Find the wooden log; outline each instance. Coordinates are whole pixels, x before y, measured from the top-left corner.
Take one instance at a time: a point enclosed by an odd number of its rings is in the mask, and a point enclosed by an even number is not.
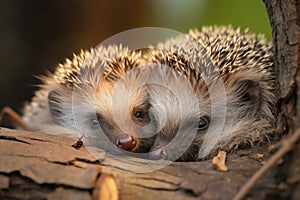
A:
[[[84,148],[76,149],[72,147],[74,140],[69,138],[51,135],[42,134],[31,132],[17,131],[5,129],[0,129],[0,181],[1,191],[0,193],[1,199],[9,199],[13,198],[20,199],[91,199],[91,194],[98,179],[102,180],[107,178],[102,177],[101,169],[97,163],[105,158],[105,152],[99,150],[99,157],[95,157],[88,153]],[[99,184],[107,184],[105,180]],[[107,187],[99,185],[98,187]],[[111,185],[111,180],[109,184]]]
[[[257,146],[247,150],[240,150],[234,154],[228,154],[226,162],[228,172],[217,171],[213,166],[210,160],[199,162],[174,162],[165,167],[163,162],[155,161],[132,157],[107,154],[103,150],[92,147],[73,147],[76,140],[60,136],[6,129],[2,128],[0,132],[0,199],[120,199],[125,200],[142,199],[231,199],[254,172],[259,169],[269,156],[267,145]],[[278,191],[275,181],[276,168],[267,174],[247,196],[257,199],[264,199],[276,195]]]

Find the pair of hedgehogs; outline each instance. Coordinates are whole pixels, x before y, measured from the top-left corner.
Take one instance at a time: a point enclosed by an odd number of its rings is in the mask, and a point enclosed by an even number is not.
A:
[[[72,61],[67,59],[65,63],[58,66],[55,71],[41,78],[43,83],[31,102],[24,106],[23,120],[32,130],[53,134],[62,134],[80,138],[86,145],[94,145],[104,149],[112,147],[127,152],[144,153],[152,159],[162,159],[182,161],[190,161],[208,158],[220,150],[232,151],[242,146],[264,141],[274,130],[274,74],[273,69],[272,46],[261,36],[256,36],[245,31],[236,30],[231,27],[204,27],[201,32],[194,30],[185,35],[172,38],[163,43],[145,49],[131,50],[120,45],[100,46],[89,51],[83,51],[74,57]]]

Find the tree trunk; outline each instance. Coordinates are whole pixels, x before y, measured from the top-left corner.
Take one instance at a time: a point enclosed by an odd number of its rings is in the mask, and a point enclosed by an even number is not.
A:
[[[300,60],[299,41],[299,27],[300,21],[299,4],[299,0],[265,0],[267,10],[272,28],[274,51],[276,77],[277,79],[277,95],[279,100],[278,107],[279,108],[278,113],[277,128],[278,132],[282,132],[292,134],[300,127],[300,75],[299,64]],[[285,185],[284,189],[281,192],[281,197],[285,199],[287,198],[292,199],[300,199],[300,162],[299,158],[300,152],[300,143],[296,147],[286,158],[284,164],[281,168],[280,179],[281,185]]]

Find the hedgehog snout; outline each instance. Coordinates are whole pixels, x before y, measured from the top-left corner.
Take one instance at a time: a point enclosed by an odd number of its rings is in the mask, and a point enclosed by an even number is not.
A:
[[[160,159],[166,160],[168,156],[167,157],[167,153],[164,146],[160,145],[152,147],[149,153],[149,155],[150,159],[155,160],[162,160]]]
[[[136,138],[130,135],[124,134],[122,134],[118,136],[116,140],[116,145],[120,148],[126,151],[133,151],[137,145],[137,141]]]

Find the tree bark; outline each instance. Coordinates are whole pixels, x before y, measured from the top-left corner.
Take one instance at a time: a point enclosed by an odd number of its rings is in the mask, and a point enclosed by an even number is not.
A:
[[[146,173],[134,173],[134,168],[151,163],[147,160],[131,157],[121,160],[116,156],[110,155],[99,149],[93,148],[93,154],[88,148],[72,145],[77,141],[62,136],[58,136],[6,129],[0,129],[0,199],[117,199],[119,194],[121,200],[144,199],[232,199],[239,189],[256,170],[260,168],[269,156],[267,145],[246,150],[241,150],[234,154],[227,156],[226,166],[230,168],[228,172],[221,172],[214,169],[211,161],[195,162],[176,162],[162,169]],[[265,199],[276,195],[277,188],[275,182],[276,169],[272,169],[248,195],[258,199]]]
[[[300,127],[300,75],[299,64],[300,60],[299,41],[299,27],[300,21],[299,4],[299,0],[264,0],[267,10],[272,28],[273,40],[276,77],[277,81],[278,111],[277,130],[284,133],[293,134],[296,129]],[[285,199],[287,198],[292,199],[300,199],[300,162],[299,158],[300,152],[300,144],[298,143],[297,147],[285,158],[285,162],[281,169],[281,173],[279,174],[281,185],[285,185],[284,189],[281,191],[280,196]]]

